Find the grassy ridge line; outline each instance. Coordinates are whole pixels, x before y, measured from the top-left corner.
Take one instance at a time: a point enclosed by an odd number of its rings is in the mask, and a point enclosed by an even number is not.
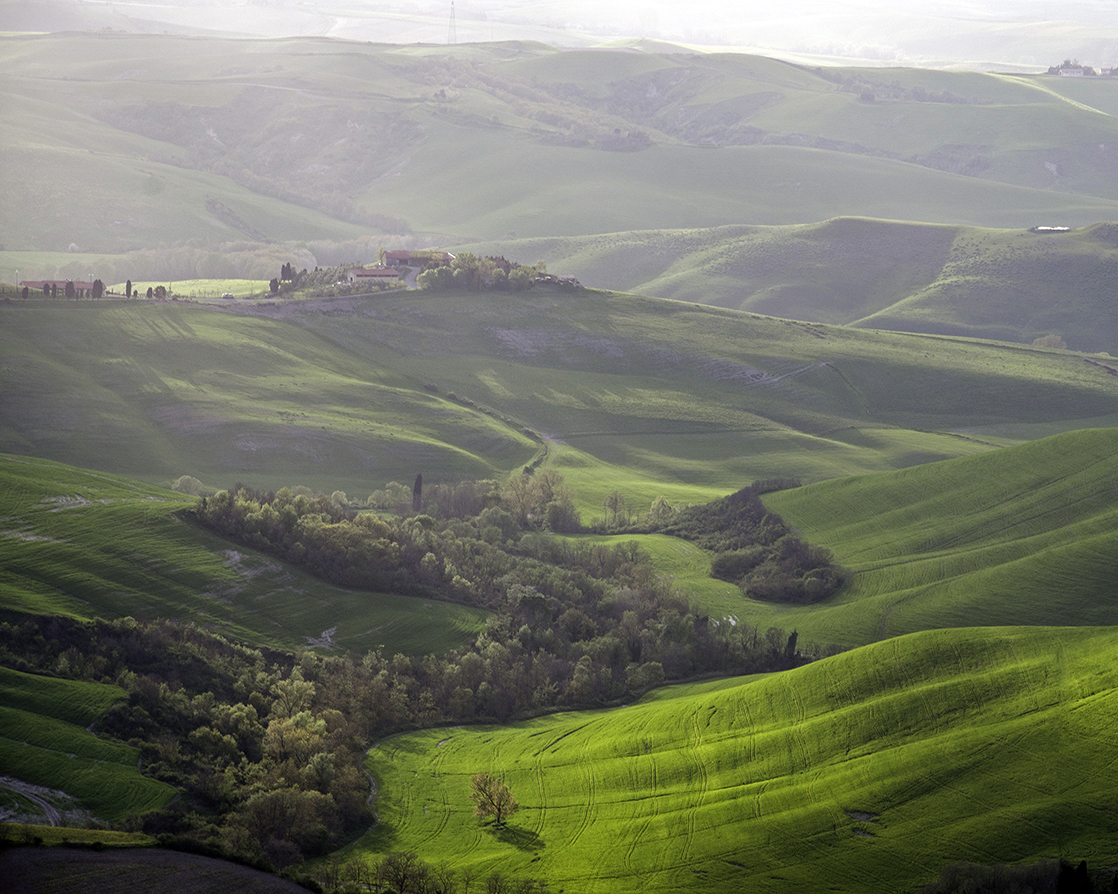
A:
[[[981,629],[923,633],[870,646],[804,668],[733,688],[648,702],[624,709],[554,716],[511,726],[427,731],[390,740],[372,751],[367,764],[379,781],[381,824],[357,846],[359,851],[416,849],[425,859],[545,878],[553,885],[592,892],[681,890],[911,891],[952,861],[1011,862],[1078,854],[1094,863],[1115,858],[1105,793],[1116,772],[1101,746],[1112,727],[1117,678],[1107,662],[1118,650],[1115,630]],[[523,807],[503,834],[470,818],[468,776],[482,767],[505,778]]]
[[[0,667],[0,765],[5,773],[28,783],[62,791],[101,819],[114,820],[163,806],[177,792],[172,786],[141,776],[137,769],[138,749],[100,740],[86,728],[104,714],[112,703],[124,697],[126,692],[115,686],[41,677]]]
[[[1052,218],[1078,224],[1117,217],[1114,166],[1096,147],[1115,143],[1115,119],[1069,104],[1060,85],[1048,93],[997,76],[844,69],[824,73],[755,57],[636,54],[625,50],[565,53],[535,43],[412,48],[308,38],[271,41],[119,34],[11,36],[0,42],[13,138],[0,169],[10,212],[0,217],[4,245],[17,249],[106,251],[159,242],[354,238],[366,232],[458,232],[458,239],[619,231],[636,227],[709,226],[731,222],[803,223],[845,214],[1002,226],[1025,225]],[[62,227],[50,211],[66,197],[72,210]],[[946,91],[955,101],[916,101]],[[868,89],[881,95],[874,103],[858,99]],[[113,209],[106,227],[94,212]]]
[[[1113,418],[1118,412],[1113,376],[1074,355],[1022,347],[799,323],[614,293],[537,289],[527,294],[399,293],[364,299],[222,306],[110,302],[62,305],[31,301],[0,305],[0,343],[7,359],[0,395],[0,447],[166,483],[188,473],[214,488],[240,481],[267,490],[300,483],[328,493],[340,489],[361,497],[391,481],[502,477],[531,460],[540,444],[524,427],[551,439],[554,466],[568,478],[591,515],[615,487],[646,505],[662,493],[677,501],[702,502],[757,478],[798,477],[807,481],[889,469],[988,450],[1000,444]],[[1016,427],[1009,435],[988,433],[997,426]]]
[[[651,230],[480,243],[461,247],[476,253],[542,258],[554,269],[575,275],[585,284],[796,319],[883,329],[960,335],[1029,343],[1046,334],[1059,334],[1077,351],[1118,350],[1118,332],[1105,308],[1109,272],[1118,261],[1113,226],[1103,223],[1059,235],[1038,235],[1019,229],[1004,230],[880,220],[842,218],[817,224],[776,227],[732,226],[708,229]]]
[[[462,606],[395,595],[351,591],[330,585],[248,549],[233,549],[228,542],[177,518],[176,512],[195,503],[193,498],[112,476],[29,458],[0,456],[0,607],[4,613],[62,614],[80,618],[168,618],[199,623],[246,642],[289,648],[305,647],[312,642],[361,651],[383,647],[391,652],[440,653],[463,642],[483,627],[486,613]]]
[[[429,125],[433,140],[417,150],[410,165],[399,177],[372,185],[364,195],[366,201],[397,217],[406,213],[415,231],[454,232],[473,241],[624,231],[639,228],[708,227],[748,223],[783,225],[820,221],[843,215],[994,227],[1029,226],[1052,219],[1078,226],[1118,217],[1112,200],[979,180],[896,161],[793,147],[737,146],[709,149],[662,144],[631,156],[607,152],[587,163],[584,150],[555,146],[533,146],[517,134],[464,131],[434,119]],[[487,174],[497,168],[506,175],[495,185]]]
[[[834,597],[811,612],[762,610],[755,605],[741,615],[757,625],[771,618],[814,639],[826,631],[843,643],[863,642],[935,626],[970,626],[984,624],[1118,624],[1118,610],[1109,558],[1118,546],[1118,498],[1112,486],[1118,471],[1118,428],[1074,432],[987,454],[888,473],[822,483],[766,496],[765,502],[812,542],[833,549],[837,561],[854,572],[853,580]]]
[[[418,470],[439,465],[449,475],[485,477],[528,461],[538,445],[507,424],[421,389],[423,378],[401,375],[389,354],[369,355],[378,340],[375,325],[364,330],[363,356],[356,357],[332,339],[284,322],[282,310],[230,317],[217,309],[118,302],[70,307],[14,304],[6,349],[16,383],[4,400],[13,417],[25,424],[6,427],[5,441],[14,450],[110,468],[169,484],[181,474],[193,474],[215,489],[238,480],[268,488],[301,483],[330,493],[337,488],[364,496],[398,474],[410,481]],[[44,450],[27,433],[54,426],[61,413],[71,421],[50,437],[56,448]],[[349,314],[357,307],[369,323],[376,319],[376,303],[367,301],[319,309]],[[49,342],[51,327],[57,325],[66,351]],[[282,478],[262,479],[261,468]]]

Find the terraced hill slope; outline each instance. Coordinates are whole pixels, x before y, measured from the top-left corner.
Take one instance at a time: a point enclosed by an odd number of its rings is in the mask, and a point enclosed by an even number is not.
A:
[[[1064,855],[1102,865],[1114,859],[1112,788],[1118,781],[1108,739],[1113,733],[1117,679],[1113,667],[1118,642],[1114,628],[1087,630],[972,629],[924,633],[883,642],[782,674],[725,688],[704,688],[616,710],[555,716],[504,727],[430,730],[386,741],[370,753],[367,766],[378,777],[380,824],[354,848],[356,853],[415,850],[431,862],[547,879],[553,887],[585,891],[913,891],[951,861],[1012,862]],[[468,777],[482,769],[504,778],[522,807],[503,832],[472,818]]]

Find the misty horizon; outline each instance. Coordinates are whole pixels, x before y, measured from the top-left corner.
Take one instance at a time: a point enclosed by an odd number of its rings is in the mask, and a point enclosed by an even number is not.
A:
[[[682,51],[756,53],[808,64],[894,66],[983,70],[1039,71],[1070,57],[1099,68],[1118,65],[1118,5],[1090,0],[1020,0],[948,0],[930,9],[923,3],[876,0],[796,0],[780,5],[700,0],[685,6],[660,0],[622,0],[608,6],[587,0],[540,0],[526,4],[509,0],[395,0],[384,2],[248,3],[218,5],[209,0],[152,3],[103,1],[17,2],[0,5],[0,28],[10,31],[106,29],[247,37],[327,37],[383,43],[436,44],[534,40],[560,47],[615,46],[642,40],[674,44]]]

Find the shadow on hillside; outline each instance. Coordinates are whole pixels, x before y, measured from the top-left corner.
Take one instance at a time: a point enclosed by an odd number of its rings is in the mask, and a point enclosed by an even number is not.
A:
[[[504,826],[498,827],[494,825],[489,827],[488,832],[502,843],[511,845],[523,851],[532,852],[543,849],[546,845],[539,835],[526,829]]]

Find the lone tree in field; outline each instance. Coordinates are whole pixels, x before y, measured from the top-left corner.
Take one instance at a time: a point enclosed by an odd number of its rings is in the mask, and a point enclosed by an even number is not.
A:
[[[505,819],[512,815],[519,807],[507,785],[501,780],[486,772],[482,772],[471,776],[471,798],[475,803],[474,815],[479,817],[494,816],[496,826],[502,826]]]

